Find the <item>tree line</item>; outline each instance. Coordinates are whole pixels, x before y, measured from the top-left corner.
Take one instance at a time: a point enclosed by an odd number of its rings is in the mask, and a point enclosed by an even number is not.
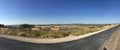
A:
[[[5,24],[0,24],[0,27],[3,27],[4,25]]]

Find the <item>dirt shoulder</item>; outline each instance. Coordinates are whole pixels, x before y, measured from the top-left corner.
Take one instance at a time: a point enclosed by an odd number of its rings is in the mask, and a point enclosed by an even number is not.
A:
[[[118,29],[115,33],[114,31],[114,35],[113,33],[111,37],[110,35],[110,38],[105,41],[105,43],[97,50],[104,50],[102,49],[111,50],[120,50],[120,46],[119,48],[120,44],[119,42],[120,38],[119,35],[120,37],[120,29]]]

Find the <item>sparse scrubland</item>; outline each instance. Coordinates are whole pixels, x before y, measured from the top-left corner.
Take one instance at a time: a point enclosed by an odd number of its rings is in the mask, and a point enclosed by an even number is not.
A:
[[[36,26],[27,24],[23,24],[21,25],[17,26],[19,27],[11,26],[6,26],[6,27],[2,25],[0,27],[0,34],[12,35],[25,37],[36,38],[60,38],[72,35],[73,36],[77,36],[85,34],[90,33],[104,29],[113,26],[110,24],[105,24],[91,25],[86,25],[88,24],[84,25],[57,25],[59,26],[54,25]]]

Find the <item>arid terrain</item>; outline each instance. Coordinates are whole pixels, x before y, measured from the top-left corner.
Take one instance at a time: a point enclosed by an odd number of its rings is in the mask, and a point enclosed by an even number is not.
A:
[[[61,25],[63,24],[59,25],[61,24],[55,25],[36,25],[24,24],[20,24],[22,25],[19,25],[15,26],[17,25],[11,26],[1,26],[0,29],[0,34],[11,35],[20,36],[24,37],[37,38],[61,38],[69,36],[76,36],[83,35],[89,33],[90,33],[101,30],[107,28],[108,28],[114,25],[115,24],[65,24]]]

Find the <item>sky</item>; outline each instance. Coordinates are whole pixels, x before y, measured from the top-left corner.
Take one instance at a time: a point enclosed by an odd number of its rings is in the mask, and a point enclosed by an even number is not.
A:
[[[21,24],[25,23],[32,24],[60,24],[77,23],[82,23],[91,24],[96,23],[94,24],[103,23],[120,23],[120,0],[0,0],[0,24],[12,25],[13,24]]]

